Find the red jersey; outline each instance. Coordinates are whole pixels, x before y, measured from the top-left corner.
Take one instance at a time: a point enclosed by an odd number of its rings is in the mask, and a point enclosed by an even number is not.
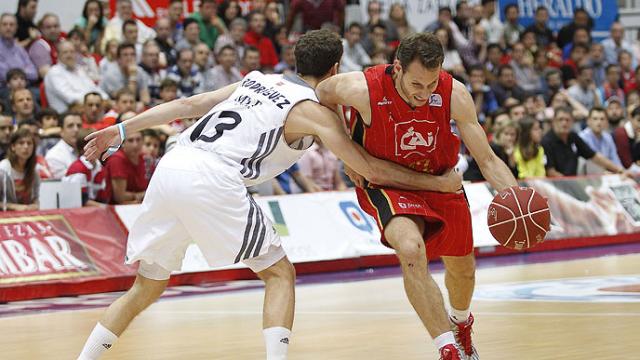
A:
[[[85,203],[88,199],[107,204],[111,202],[111,184],[107,172],[106,167],[102,167],[101,163],[96,160],[95,165],[90,162],[82,155],[78,160],[71,164],[63,181],[76,182],[80,183],[82,187],[83,203]]]
[[[450,105],[453,81],[451,75],[443,71],[440,72],[438,86],[432,94],[428,104],[414,109],[402,99],[395,87],[392,75],[393,65],[380,65],[367,69],[364,74],[368,85],[371,111],[371,125],[366,126],[357,112],[352,110],[351,125],[353,139],[360,144],[373,156],[395,162],[419,171],[441,176],[446,170],[453,168],[457,164],[460,139],[451,131],[450,120]]]
[[[129,160],[122,150],[119,150],[109,158],[106,166],[108,170],[110,179],[126,179],[127,181],[126,191],[131,192],[141,192],[147,189],[152,173],[155,168],[153,159],[146,157],[142,154],[139,155],[138,164],[135,164]]]
[[[453,83],[452,77],[444,71],[440,71],[438,85],[426,105],[413,108],[402,99],[395,87],[393,77],[393,65],[380,65],[368,69],[364,72],[369,92],[371,112],[371,126],[366,126],[358,113],[353,110],[351,120],[352,138],[359,143],[373,156],[400,164],[421,172],[437,175],[441,175],[457,165],[460,140],[451,130],[451,98]],[[422,217],[427,224],[423,236],[426,243],[426,252],[429,259],[441,256],[464,256],[470,253],[473,248],[471,225],[471,217],[464,193],[444,193],[425,191],[406,191],[390,188],[376,187],[356,190],[360,207],[375,219],[381,233],[383,244],[387,245],[384,228],[395,215],[413,215]]]

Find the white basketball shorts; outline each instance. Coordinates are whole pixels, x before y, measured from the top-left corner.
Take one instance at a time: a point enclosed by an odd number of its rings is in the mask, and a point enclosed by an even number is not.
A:
[[[171,271],[179,270],[188,245],[192,242],[196,243],[210,266],[215,267],[225,266],[242,261],[255,272],[259,272],[271,266],[285,256],[280,239],[270,221],[248,193],[238,169],[215,154],[191,147],[177,146],[162,158],[151,180],[142,204],[143,212],[133,224],[128,238],[126,263],[130,264],[142,260],[139,271],[140,275],[157,280],[168,279]]]

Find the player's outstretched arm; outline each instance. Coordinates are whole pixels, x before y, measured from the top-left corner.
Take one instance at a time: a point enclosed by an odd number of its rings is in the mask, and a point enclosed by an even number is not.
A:
[[[125,133],[136,132],[145,129],[160,125],[167,124],[177,119],[199,118],[205,114],[213,107],[230,96],[237,87],[239,83],[236,83],[215,91],[192,96],[188,98],[179,99],[156,106],[122,123],[125,129]],[[117,124],[93,133],[87,136],[88,143],[85,147],[85,151],[84,156],[91,161],[97,159],[111,146],[117,146],[122,142]]]
[[[464,85],[454,79],[451,103],[451,117],[455,120],[463,141],[476,161],[485,179],[496,189],[500,191],[506,188],[517,185],[516,180],[506,164],[499,158],[498,158],[490,147],[484,131],[478,122],[475,105],[471,96],[464,86]]]
[[[295,106],[289,115],[285,129],[287,133],[305,134],[319,137],[325,146],[355,171],[363,176],[370,182],[374,184],[409,190],[423,190],[445,192],[457,192],[461,187],[461,177],[453,171],[444,176],[434,176],[414,171],[398,164],[376,158],[368,154],[366,150],[351,140],[343,130],[337,115],[327,108],[310,101],[306,101]]]

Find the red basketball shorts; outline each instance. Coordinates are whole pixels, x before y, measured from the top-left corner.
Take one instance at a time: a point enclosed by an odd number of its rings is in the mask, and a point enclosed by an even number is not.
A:
[[[421,216],[425,221],[425,230],[423,235],[426,246],[427,257],[431,259],[441,256],[465,256],[472,252],[473,245],[471,215],[465,194],[443,193],[423,191],[406,191],[386,188],[364,189],[357,188],[356,191],[359,203],[362,209],[374,218],[382,235],[381,242],[386,246],[391,247],[385,239],[384,228],[395,215],[414,215]]]

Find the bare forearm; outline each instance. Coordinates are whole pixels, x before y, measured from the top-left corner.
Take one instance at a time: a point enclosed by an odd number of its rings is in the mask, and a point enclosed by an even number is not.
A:
[[[405,190],[414,190],[441,191],[442,183],[440,177],[418,172],[397,164],[381,160],[376,160],[371,178],[367,180],[375,184],[379,185],[392,187]]]
[[[484,177],[491,185],[495,190],[501,191],[507,188],[518,185],[515,178],[505,163],[496,156],[493,156],[479,167]]]
[[[194,118],[198,118],[202,116],[220,101],[223,101],[221,96],[219,100],[210,93],[205,93],[188,98],[176,100],[156,106],[138,115],[131,119],[124,122],[127,132],[133,132],[160,125],[167,124],[177,119]]]
[[[611,161],[600,153],[598,153],[593,157],[593,161],[597,164],[609,171],[615,173],[623,173],[624,169],[618,166]]]

